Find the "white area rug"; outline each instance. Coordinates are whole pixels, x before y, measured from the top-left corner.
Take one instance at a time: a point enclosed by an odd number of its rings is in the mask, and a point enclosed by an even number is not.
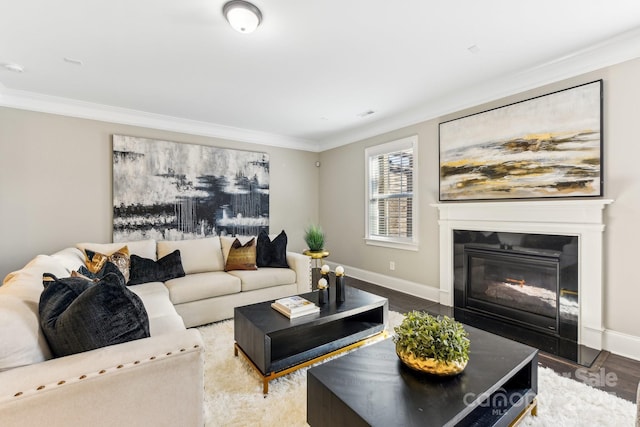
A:
[[[205,341],[205,406],[207,427],[220,426],[306,426],[306,368],[270,382],[268,397],[263,397],[261,379],[242,357],[233,357],[233,321],[230,320],[199,328]],[[550,369],[539,367],[538,417],[525,417],[521,426],[551,426],[555,427],[572,426],[635,426],[636,405],[580,382],[559,376]],[[389,312],[390,328],[400,322],[402,317],[399,313]]]

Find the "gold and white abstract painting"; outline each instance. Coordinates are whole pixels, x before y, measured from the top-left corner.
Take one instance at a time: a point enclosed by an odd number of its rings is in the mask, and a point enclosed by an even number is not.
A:
[[[440,124],[440,201],[464,200],[602,196],[602,138],[601,134],[602,112],[602,81],[600,80]]]

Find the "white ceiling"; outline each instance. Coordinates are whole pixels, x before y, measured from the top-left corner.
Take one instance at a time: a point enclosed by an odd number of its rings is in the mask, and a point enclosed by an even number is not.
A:
[[[263,13],[263,24],[251,35],[236,33],[220,13],[225,0],[0,0],[0,64],[16,63],[25,68],[21,74],[0,67],[0,105],[36,110],[316,151],[326,149],[625,60],[640,57],[640,1],[636,0],[274,0],[254,0]],[[375,113],[361,117],[367,110]]]

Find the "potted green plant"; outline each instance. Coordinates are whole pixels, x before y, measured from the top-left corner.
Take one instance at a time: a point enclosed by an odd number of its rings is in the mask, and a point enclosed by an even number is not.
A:
[[[307,245],[308,245],[309,251],[314,252],[318,252],[323,251],[324,247],[325,239],[325,235],[320,225],[311,224],[305,231],[305,236],[304,238]]]
[[[400,325],[394,328],[395,334],[393,338],[396,348],[396,352],[401,361],[408,366],[419,371],[439,375],[455,375],[463,371],[469,359],[470,342],[467,333],[462,324],[447,316],[441,316],[435,317],[425,312],[413,311],[405,314],[403,320]]]

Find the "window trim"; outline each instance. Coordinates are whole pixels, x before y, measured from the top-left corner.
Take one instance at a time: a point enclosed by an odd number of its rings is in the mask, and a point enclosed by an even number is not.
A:
[[[385,247],[405,250],[418,251],[419,242],[418,237],[419,233],[418,222],[418,175],[418,135],[414,135],[407,137],[365,148],[365,235],[364,240],[367,245]],[[370,202],[371,198],[370,167],[370,158],[382,154],[401,150],[411,148],[413,157],[412,180],[413,187],[412,194],[412,238],[372,236],[370,233]]]

